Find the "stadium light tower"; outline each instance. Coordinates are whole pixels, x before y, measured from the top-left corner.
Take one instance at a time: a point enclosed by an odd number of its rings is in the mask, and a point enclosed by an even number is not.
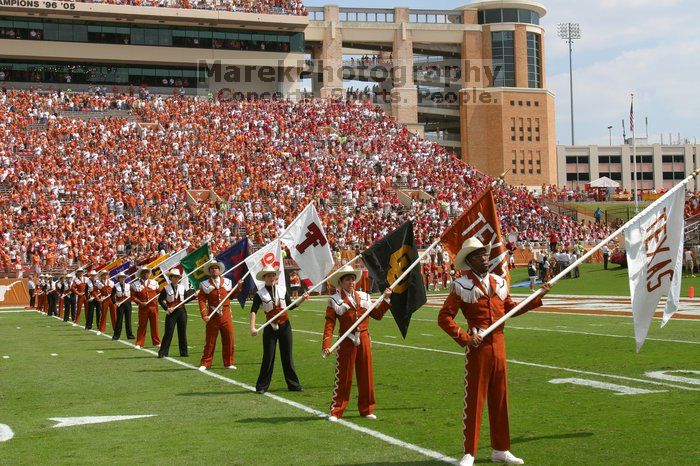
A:
[[[577,23],[560,23],[557,27],[558,36],[566,41],[569,46],[569,57],[570,79],[570,92],[571,114],[571,141],[572,147],[575,143],[574,130],[574,115],[573,92],[572,63],[572,45],[574,40],[581,39],[580,25]]]

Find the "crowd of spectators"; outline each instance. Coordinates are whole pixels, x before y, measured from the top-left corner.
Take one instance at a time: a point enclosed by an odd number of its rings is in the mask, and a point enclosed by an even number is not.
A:
[[[425,245],[433,241],[494,180],[465,164],[438,145],[417,137],[370,103],[339,100],[263,100],[219,102],[200,97],[108,94],[102,88],[99,93],[44,92],[9,90],[0,97],[0,249],[6,269],[19,261],[37,267],[108,260],[118,254],[147,255],[210,241],[215,252],[246,233],[256,247],[271,240],[309,202],[314,199],[334,250],[363,249],[409,218],[414,218],[417,243]],[[495,188],[503,232],[510,243],[548,242],[554,234],[561,246],[603,238],[608,232],[607,226],[578,222],[551,212],[539,199],[524,188],[501,184]],[[79,111],[102,111],[128,108],[134,118],[106,117],[101,120],[82,120]],[[196,205],[187,202],[187,191],[209,189],[218,195]],[[428,194],[408,205],[400,203],[396,189]]]
[[[115,5],[158,7],[214,10],[238,12],[246,12],[276,14],[307,15],[307,12],[301,0],[103,0],[79,0],[78,3],[101,3]]]

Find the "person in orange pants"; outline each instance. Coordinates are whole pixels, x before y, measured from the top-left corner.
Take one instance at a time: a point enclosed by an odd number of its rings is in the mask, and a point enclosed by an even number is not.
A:
[[[138,305],[138,321],[137,336],[135,344],[135,349],[140,349],[144,344],[148,324],[150,323],[150,333],[153,346],[160,346],[160,339],[158,325],[158,307],[157,297],[159,294],[159,284],[154,280],[150,279],[151,271],[149,267],[142,267],[138,273],[139,279],[130,284],[132,301]]]
[[[75,272],[75,277],[71,286],[71,291],[77,296],[77,301],[75,317],[73,321],[73,324],[77,325],[80,319],[81,311],[85,308],[87,304],[88,284],[89,280],[84,277],[84,269],[77,269]]]
[[[517,305],[510,297],[506,280],[499,276],[488,272],[490,249],[485,247],[476,237],[466,239],[454,262],[455,268],[466,273],[456,280],[438,315],[438,325],[461,346],[466,348],[465,377],[465,393],[463,414],[464,456],[460,462],[460,466],[473,466],[478,446],[484,401],[488,400],[492,453],[491,461],[509,464],[524,464],[523,460],[514,456],[509,450],[510,446],[505,345],[502,325],[484,338],[479,335],[478,330],[484,330]],[[541,297],[549,291],[549,285],[544,285],[544,292],[515,315],[519,315],[542,305]],[[453,320],[460,310],[468,321],[469,332],[463,329]]]
[[[364,319],[350,336],[339,345],[337,353],[335,380],[329,419],[334,422],[341,418],[348,404],[352,385],[353,372],[357,373],[358,405],[360,415],[369,419],[376,419],[374,412],[375,401],[371,345],[368,329],[368,319]],[[340,322],[339,334],[344,334],[355,322],[363,314],[372,306],[371,297],[366,293],[355,290],[355,282],[361,278],[363,272],[354,270],[349,266],[343,266],[329,277],[329,283],[338,291],[329,298],[326,310],[322,350],[324,357],[329,354],[336,321]],[[369,315],[376,320],[381,320],[390,307],[389,298],[392,290],[388,288],[384,293],[382,302]]]
[[[234,363],[234,332],[231,315],[230,304],[230,297],[226,297],[232,289],[232,281],[220,275],[226,267],[221,263],[214,260],[204,267],[204,272],[211,277],[200,283],[200,292],[198,298],[201,318],[206,322],[206,329],[205,344],[199,370],[204,371],[210,369],[218,335],[220,332],[222,340],[222,354],[224,366],[228,369],[237,369]],[[220,312],[214,312],[221,303]],[[232,295],[238,292],[234,291]]]
[[[106,328],[107,312],[109,311],[110,320],[112,328],[114,330],[116,319],[116,308],[112,296],[112,292],[114,288],[114,282],[110,279],[108,271],[102,271],[100,274],[100,280],[95,284],[99,290],[99,299],[101,303],[101,318],[99,324],[98,334],[105,332]]]

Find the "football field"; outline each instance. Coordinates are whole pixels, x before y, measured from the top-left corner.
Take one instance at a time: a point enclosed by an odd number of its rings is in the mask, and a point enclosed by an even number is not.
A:
[[[462,458],[462,402],[464,394],[464,352],[436,325],[437,307],[427,305],[414,314],[406,341],[402,339],[389,313],[383,321],[371,321],[378,420],[369,420],[359,417],[355,390],[343,420],[335,425],[325,420],[333,387],[335,356],[324,360],[320,355],[325,299],[315,299],[292,312],[295,362],[304,392],[287,392],[278,356],[270,392],[262,396],[253,392],[262,354],[261,338],[248,335],[248,311],[233,307],[237,371],[224,369],[218,347],[211,372],[197,372],[204,339],[204,326],[195,306],[188,306],[189,358],[179,358],[175,335],[168,359],[157,359],[148,337],[145,350],[134,350],[132,340],[118,342],[33,311],[0,311],[0,425],[0,464],[262,464],[266,465],[397,464],[442,464]],[[698,407],[700,400],[700,320],[673,319],[663,330],[655,318],[643,349],[636,354],[631,317],[532,312],[510,321],[505,329],[509,366],[510,423],[513,453],[534,465],[580,465],[699,464],[700,458]],[[60,427],[55,419],[91,416],[150,416]],[[486,411],[477,463],[488,463],[490,451]],[[165,315],[160,313],[161,337]]]

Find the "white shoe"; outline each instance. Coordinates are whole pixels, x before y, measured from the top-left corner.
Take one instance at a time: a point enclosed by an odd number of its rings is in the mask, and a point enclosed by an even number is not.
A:
[[[338,420],[339,419],[335,416],[332,415],[328,417],[328,421],[333,422],[337,422]]]
[[[74,327],[77,327],[79,325],[75,323],[72,323],[73,328]]]
[[[369,414],[362,417],[372,420],[376,420],[377,418],[378,417],[374,414]]]
[[[102,334],[102,332],[98,330],[96,333],[97,336],[98,334],[98,336]]]
[[[470,454],[466,454],[459,462],[459,466],[473,466],[475,458]]]
[[[229,365],[231,366],[226,366],[226,369],[237,370],[237,367],[234,365]]]
[[[204,365],[201,366],[197,369],[201,372],[205,372],[207,370],[206,366],[202,366]]]
[[[520,458],[516,457],[509,451],[500,451],[494,450],[491,457],[491,461],[494,462],[509,464],[514,465],[522,465],[526,463]]]
[[[133,347],[137,350],[140,350],[141,348],[141,346],[140,345],[136,345]]]

